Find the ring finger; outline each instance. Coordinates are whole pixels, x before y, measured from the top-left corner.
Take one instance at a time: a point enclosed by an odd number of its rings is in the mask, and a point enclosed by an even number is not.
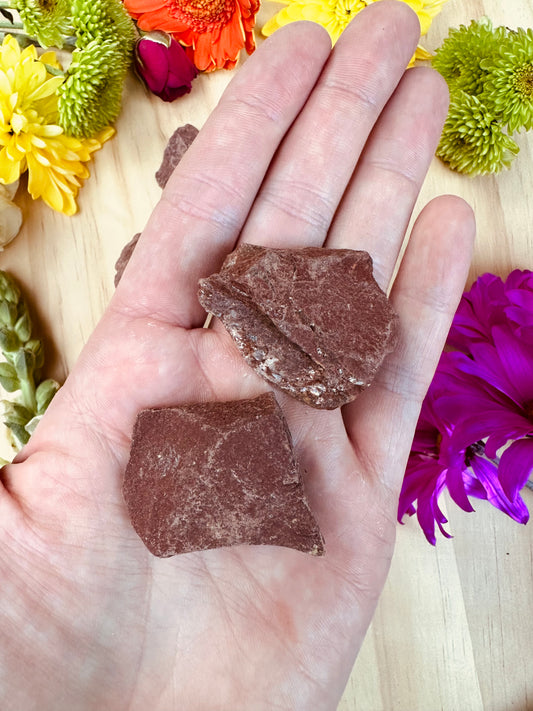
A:
[[[366,250],[372,255],[375,277],[383,290],[388,287],[412,212],[438,141],[448,106],[448,93],[445,81],[433,70],[421,67],[407,71],[380,117],[367,143],[329,231],[327,246],[333,248],[354,248]]]

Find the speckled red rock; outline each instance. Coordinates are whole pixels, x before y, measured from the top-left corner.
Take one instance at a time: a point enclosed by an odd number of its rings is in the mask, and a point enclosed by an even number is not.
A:
[[[164,188],[174,170],[181,160],[183,156],[196,137],[199,131],[196,127],[190,124],[185,124],[177,129],[171,136],[165,148],[161,164],[155,175],[156,181],[161,188]],[[122,276],[124,270],[131,257],[141,233],[137,233],[124,247],[115,265],[115,270],[114,285],[117,286]]]
[[[183,156],[196,137],[199,131],[196,127],[190,124],[186,124],[177,129],[170,138],[164,151],[162,162],[155,176],[158,184],[163,189],[174,170],[181,160]]]
[[[316,408],[333,409],[352,400],[371,383],[384,358],[396,345],[398,320],[386,296],[373,278],[371,257],[366,252],[343,249],[336,250],[323,248],[273,249],[244,244],[227,257],[219,273],[200,281],[199,300],[206,310],[218,316],[236,343],[248,364],[270,382],[294,397]]]
[[[115,269],[114,286],[117,287],[120,280],[140,237],[141,233],[137,233],[123,248],[115,264]]]
[[[239,544],[268,544],[289,547],[319,555],[323,553],[323,540],[304,494],[299,467],[294,454],[290,434],[282,413],[272,392],[250,400],[186,405],[174,408],[144,410],[139,414],[134,428],[131,452],[124,479],[123,492],[133,526],[149,550],[156,556],[165,557],[176,554]]]

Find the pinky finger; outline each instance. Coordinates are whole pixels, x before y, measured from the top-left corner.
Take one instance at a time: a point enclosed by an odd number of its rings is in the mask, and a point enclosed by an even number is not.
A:
[[[391,300],[400,318],[400,338],[398,347],[386,360],[376,379],[368,391],[345,409],[344,414],[347,430],[359,457],[377,476],[387,478],[383,483],[394,492],[400,487],[421,405],[443,349],[451,322],[464,288],[469,269],[475,232],[475,221],[470,207],[461,199],[453,196],[442,196],[429,203],[418,217],[391,293]]]

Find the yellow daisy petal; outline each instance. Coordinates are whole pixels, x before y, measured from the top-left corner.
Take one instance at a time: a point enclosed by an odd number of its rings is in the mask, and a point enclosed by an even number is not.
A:
[[[62,70],[62,66],[59,62],[57,58],[56,53],[52,51],[47,51],[40,55],[40,61],[44,64],[60,70]]]
[[[13,161],[10,159],[6,149],[0,150],[0,183],[6,184],[6,185],[14,182],[18,180],[21,174],[26,168],[25,158],[23,161]]]
[[[53,124],[47,124],[39,126],[38,130],[35,131],[35,135],[38,135],[43,138],[48,138],[57,136],[62,134],[63,132],[60,126]]]
[[[0,71],[0,94],[3,96],[9,96],[12,92],[12,88],[11,83],[5,71]]]
[[[25,151],[19,147],[15,141],[11,141],[5,146],[6,154],[11,161],[15,163],[20,162],[25,156]]]
[[[433,55],[420,45],[418,45],[414,56],[414,59],[419,60],[427,60],[431,59]]]
[[[37,101],[45,97],[51,96],[56,93],[57,89],[64,81],[64,77],[60,76],[55,76],[46,80],[34,89],[30,94],[26,95],[26,101]]]

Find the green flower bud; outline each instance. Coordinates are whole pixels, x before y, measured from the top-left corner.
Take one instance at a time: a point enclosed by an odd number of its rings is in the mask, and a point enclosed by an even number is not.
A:
[[[14,436],[21,446],[25,445],[29,441],[30,435],[26,430],[24,425],[19,424],[10,420],[4,420],[5,426],[9,428]]]
[[[4,362],[0,362],[0,385],[8,392],[13,392],[20,389],[20,382],[15,369],[10,363]]]
[[[40,414],[44,413],[60,386],[54,379],[47,379],[38,386],[36,391],[37,413]]]
[[[0,346],[1,350],[5,353],[12,353],[17,351],[20,347],[20,341],[14,332],[4,327],[0,327]]]
[[[33,379],[33,373],[35,366],[36,356],[32,351],[25,349],[19,349],[15,355],[13,365],[20,380],[28,380]]]
[[[25,343],[30,338],[31,334],[32,326],[30,317],[29,313],[26,309],[15,324],[14,329],[21,342]]]
[[[18,311],[17,304],[6,300],[0,301],[0,325],[5,326],[9,328],[13,328],[17,319]]]
[[[36,339],[30,339],[25,344],[25,349],[33,354],[35,358],[35,363],[34,367],[36,371],[40,370],[44,364],[44,351],[41,340]]]
[[[42,418],[42,415],[35,415],[24,427],[25,432],[30,436],[31,436]]]
[[[21,297],[20,290],[11,277],[5,272],[0,272],[0,300],[18,304]]]
[[[26,407],[18,403],[7,400],[2,400],[1,403],[4,409],[3,414],[5,418],[11,422],[24,426],[32,419],[33,413]]]

